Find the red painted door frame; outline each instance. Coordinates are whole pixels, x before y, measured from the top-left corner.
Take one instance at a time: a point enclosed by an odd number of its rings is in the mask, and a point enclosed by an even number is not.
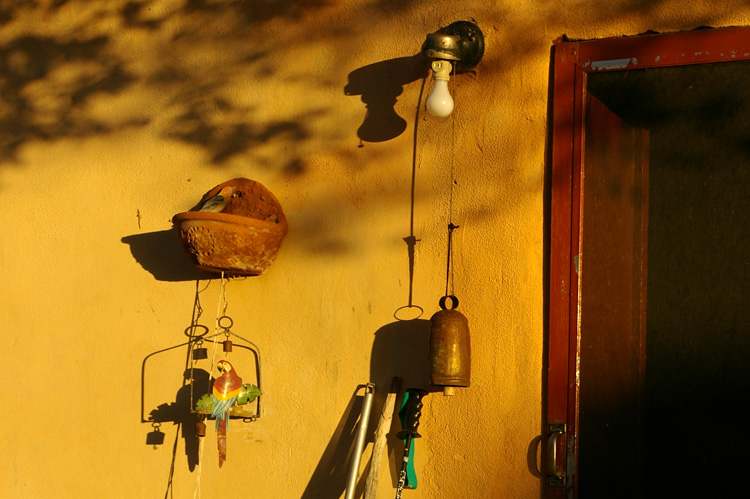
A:
[[[548,474],[547,498],[575,497],[576,487],[577,390],[576,379],[579,358],[577,349],[580,331],[579,302],[580,298],[575,256],[579,254],[581,218],[581,169],[587,77],[590,73],[750,60],[750,27],[733,27],[664,34],[653,34],[586,41],[557,40],[554,45],[552,126],[550,258],[547,387],[547,409],[546,422],[550,431],[545,463]],[[556,460],[556,470],[550,469],[553,453]],[[555,432],[564,428],[564,433],[554,436]],[[553,474],[561,475],[562,479],[556,479]]]

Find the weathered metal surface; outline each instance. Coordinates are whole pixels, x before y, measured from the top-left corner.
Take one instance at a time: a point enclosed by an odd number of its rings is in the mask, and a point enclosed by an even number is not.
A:
[[[431,319],[431,332],[429,350],[430,377],[432,385],[466,387],[470,386],[471,365],[470,342],[468,319],[461,313],[453,309],[443,309],[434,314]]]
[[[205,437],[206,433],[206,424],[202,421],[200,421],[195,424],[195,435],[198,437]]]

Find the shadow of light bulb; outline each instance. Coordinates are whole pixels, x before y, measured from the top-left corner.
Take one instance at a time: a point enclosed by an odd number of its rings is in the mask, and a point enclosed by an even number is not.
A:
[[[373,142],[380,142],[392,139],[403,133],[407,127],[407,123],[395,110],[398,97],[403,93],[404,86],[427,76],[427,69],[424,58],[420,53],[410,57],[405,57],[378,62],[356,69],[349,74],[349,80],[344,89],[345,95],[361,95],[361,99],[366,107],[366,113],[364,121],[357,131],[358,136],[364,141]]]

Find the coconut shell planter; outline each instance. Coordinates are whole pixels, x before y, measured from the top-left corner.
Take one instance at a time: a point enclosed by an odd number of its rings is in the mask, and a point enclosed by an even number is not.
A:
[[[199,204],[199,209],[223,190],[229,195],[224,196],[225,206],[219,212],[201,211],[188,211],[174,215],[172,222],[179,230],[184,250],[197,268],[210,272],[224,272],[230,276],[256,276],[266,271],[276,258],[282,242],[288,231],[288,224],[279,201],[268,189],[258,182],[244,178],[237,178],[218,185],[204,195]]]

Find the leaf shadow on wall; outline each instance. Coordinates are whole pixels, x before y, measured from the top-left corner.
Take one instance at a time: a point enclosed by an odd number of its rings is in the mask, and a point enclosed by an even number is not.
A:
[[[348,74],[348,83],[344,89],[345,95],[361,95],[361,99],[367,108],[364,120],[357,132],[360,139],[369,142],[383,142],[397,137],[406,130],[407,122],[394,111],[397,99],[403,92],[403,87],[412,82],[426,77],[428,73],[427,59],[421,53],[412,56],[392,59],[371,64],[357,69]]]
[[[94,115],[86,110],[89,103],[102,96],[112,96],[120,93],[135,83],[136,77],[126,69],[127,63],[109,50],[110,39],[104,35],[81,40],[63,40],[45,36],[30,36],[26,35],[0,45],[0,83],[3,93],[4,111],[0,119],[0,161],[16,160],[18,151],[27,142],[36,140],[48,142],[65,138],[78,138],[109,133],[115,130],[146,126],[149,120],[139,117],[132,117],[118,123]]]
[[[164,135],[171,139],[176,139],[188,144],[198,145],[210,154],[210,162],[215,165],[224,164],[233,157],[250,155],[254,149],[271,142],[301,144],[311,137],[312,133],[304,124],[325,113],[324,109],[317,109],[304,113],[298,120],[275,120],[269,123],[260,124],[247,120],[256,111],[252,108],[244,109],[220,97],[202,97],[197,100],[184,105],[184,111],[173,119]],[[285,174],[294,175],[301,173],[303,169],[300,158],[294,157],[279,167]],[[266,161],[256,157],[254,163],[261,165]]]
[[[0,83],[5,107],[0,118],[0,163],[22,163],[19,152],[25,145],[91,137],[112,136],[128,130],[153,130],[164,138],[199,146],[212,164],[219,166],[239,156],[249,156],[259,166],[278,169],[291,177],[305,170],[301,154],[294,154],[282,160],[271,160],[253,153],[255,147],[272,141],[293,146],[310,140],[309,120],[328,112],[326,108],[314,109],[295,119],[280,118],[269,123],[251,119],[258,110],[227,97],[229,83],[237,73],[264,79],[276,72],[278,62],[274,51],[246,43],[248,34],[254,34],[257,26],[278,18],[298,20],[330,5],[328,0],[309,1],[303,0],[245,2],[233,0],[190,0],[176,8],[155,8],[156,0],[102,3],[95,8],[75,9],[89,4],[84,0],[58,0],[14,7],[0,6],[0,23],[11,26],[23,17],[50,19],[51,34],[19,34],[0,41]],[[235,47],[224,63],[195,64],[190,55],[212,50],[218,44]],[[151,36],[162,41],[153,43],[148,52],[158,59],[158,64],[150,66],[132,48],[132,39],[149,40]],[[148,88],[164,105],[123,106],[123,102],[133,97],[142,98],[140,87]],[[70,26],[87,26],[87,31],[55,24],[63,9],[72,12]],[[228,19],[219,29],[207,29],[205,19],[221,15]],[[101,113],[102,102],[111,102],[116,112]]]
[[[202,271],[193,266],[181,245],[178,232],[176,228],[166,230],[132,235],[121,238],[122,242],[129,245],[132,255],[139,264],[159,281],[188,281],[215,279],[217,275]]]

